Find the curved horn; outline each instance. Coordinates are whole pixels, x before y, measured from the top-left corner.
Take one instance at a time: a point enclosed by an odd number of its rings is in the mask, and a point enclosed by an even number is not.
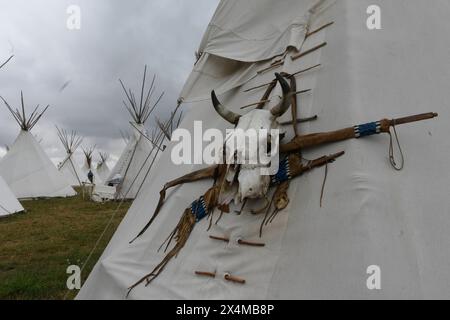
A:
[[[220,103],[216,95],[214,89],[211,93],[211,97],[214,108],[220,116],[229,122],[233,124],[237,124],[241,115],[240,115],[229,110]]]
[[[278,105],[272,108],[271,112],[275,117],[279,117],[283,115],[289,108],[291,103],[291,95],[292,95],[290,86],[287,82],[279,73],[275,73],[276,78],[280,84],[282,89],[283,96],[282,99]]]

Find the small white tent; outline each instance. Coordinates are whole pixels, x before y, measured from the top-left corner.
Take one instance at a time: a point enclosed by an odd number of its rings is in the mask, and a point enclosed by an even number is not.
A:
[[[70,133],[63,129],[59,129],[57,126],[58,135],[66,151],[66,156],[64,160],[59,165],[58,169],[66,178],[72,186],[81,186],[83,181],[83,175],[80,169],[74,160],[75,160],[73,156],[75,152],[82,142],[83,139],[76,134],[75,130]]]
[[[85,156],[85,159],[84,164],[82,168],[84,182],[91,182],[95,184],[99,184],[98,185],[102,184],[102,180],[98,174],[96,169],[93,163],[93,156],[96,145],[92,147],[88,148],[83,148],[83,152]],[[90,181],[89,177],[92,173],[92,179],[94,180]]]
[[[134,199],[140,190],[152,164],[152,155],[158,147],[158,141],[153,141],[148,135],[145,124],[151,114],[163,97],[163,92],[152,104],[152,96],[156,88],[155,83],[156,76],[153,77],[150,87],[145,92],[147,67],[145,66],[141,92],[139,101],[135,101],[135,96],[131,91],[126,89],[122,81],[120,81],[128,102],[125,106],[132,118],[131,126],[133,132],[126,146],[114,168],[112,169],[108,178],[106,179],[105,184],[116,181],[117,185],[116,190],[116,199]]]
[[[24,209],[20,203],[16,198],[6,183],[0,175],[0,217],[8,216],[9,215],[20,212],[24,211]]]
[[[107,162],[109,158],[109,154],[103,152],[99,152],[100,160],[98,164],[97,165],[96,170],[98,175],[102,181],[106,181],[109,176],[111,171],[109,167],[108,166]]]
[[[274,78],[274,71],[296,75],[298,90],[313,89],[309,94],[298,96],[299,115],[303,118],[318,114],[317,121],[299,125],[301,134],[329,131],[387,117],[405,116],[431,111],[440,113],[438,119],[397,128],[406,160],[404,171],[398,172],[392,169],[388,159],[389,136],[381,135],[359,140],[348,140],[305,151],[302,155],[308,160],[345,149],[346,155],[329,166],[322,208],[319,199],[324,176],[324,170],[316,170],[292,181],[288,193],[291,202],[264,231],[261,239],[258,232],[265,215],[254,215],[245,211],[236,216],[232,209],[216,225],[205,219],[197,223],[184,247],[151,284],[137,286],[128,297],[136,299],[450,299],[450,231],[450,175],[447,162],[450,156],[449,95],[450,71],[448,37],[450,33],[450,6],[448,1],[376,0],[381,9],[382,30],[366,28],[367,10],[374,2],[370,0],[309,1],[305,0],[222,0],[206,32],[199,51],[201,55],[181,94],[185,107],[191,107],[180,127],[193,131],[193,121],[202,120],[204,128],[230,128],[213,109],[210,98],[211,89],[216,90],[222,103],[241,113],[240,107],[258,101]],[[158,202],[159,192],[165,183],[201,167],[192,165],[176,166],[170,159],[172,144],[161,158],[78,295],[78,299],[122,299],[126,297],[127,288],[155,268],[166,255],[159,249],[178,223],[185,209],[213,185],[210,180],[186,184],[168,191],[164,207],[146,233],[133,243],[128,243],[148,221]],[[381,271],[381,290],[371,290],[371,273]],[[245,284],[227,281],[227,273],[246,280]],[[239,245],[239,239],[262,243],[260,247]],[[217,276],[204,277],[196,275],[195,271],[205,271]],[[214,240],[208,236],[228,237],[229,242]],[[322,66],[301,72],[318,64]],[[290,135],[293,128],[285,127]]]
[[[5,100],[1,98],[21,128],[20,133],[8,152],[0,161],[0,174],[11,189],[17,198],[60,197],[72,196],[76,194],[68,182],[51,161],[30,131],[40,119],[48,107],[38,114],[37,107],[34,112],[27,118],[23,101],[23,95],[21,94],[22,111],[13,110]]]

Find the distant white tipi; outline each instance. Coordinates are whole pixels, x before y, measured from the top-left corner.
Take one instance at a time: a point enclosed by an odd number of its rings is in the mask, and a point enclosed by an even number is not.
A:
[[[1,97],[0,97],[19,125],[21,129],[20,133],[8,152],[0,162],[0,174],[11,189],[17,198],[58,197],[63,197],[76,195],[76,193],[64,177],[57,169],[36,140],[30,131],[41,118],[49,106],[40,112],[38,105],[28,117],[26,114],[23,99],[23,95],[21,92],[21,111],[15,110]]]
[[[93,163],[93,155],[96,147],[94,144],[94,146],[87,148],[83,148],[83,151],[85,156],[85,160],[84,164],[82,168],[83,176],[83,181],[88,182],[96,184],[102,184],[102,180],[99,176]]]
[[[120,81],[122,87],[126,95],[128,103],[123,103],[133,119],[131,123],[133,133],[130,137],[127,145],[117,163],[106,180],[104,184],[116,184],[117,188],[116,195],[116,199],[134,199],[141,188],[151,166],[152,162],[151,154],[157,147],[157,142],[152,141],[145,128],[145,123],[162,98],[165,93],[161,93],[154,103],[150,102],[155,89],[155,82],[156,76],[153,76],[151,84],[147,91],[145,87],[146,83],[146,68],[145,66],[139,102],[137,101],[132,91],[126,89],[122,81]]]
[[[59,129],[57,126],[58,135],[66,151],[66,157],[61,163],[58,168],[61,173],[65,176],[72,186],[76,186],[77,185],[81,186],[83,181],[83,174],[78,166],[74,160],[73,156],[75,152],[82,142],[84,140],[79,136],[78,136],[76,131],[68,132],[63,129]]]
[[[106,181],[106,180],[110,174],[111,171],[109,167],[108,166],[107,161],[109,158],[109,154],[104,152],[99,152],[100,160],[98,164],[96,170],[98,175],[102,181]]]

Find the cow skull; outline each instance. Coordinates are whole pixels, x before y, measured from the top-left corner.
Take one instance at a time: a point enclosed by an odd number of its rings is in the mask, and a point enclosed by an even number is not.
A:
[[[282,91],[282,96],[280,102],[270,110],[255,109],[244,115],[240,115],[231,111],[219,102],[214,91],[211,93],[213,105],[218,114],[227,121],[235,125],[234,134],[227,136],[227,141],[234,139],[233,135],[243,132],[267,132],[267,135],[258,134],[257,147],[250,145],[248,139],[242,144],[237,144],[233,150],[235,151],[234,157],[240,159],[239,166],[231,167],[228,181],[232,182],[237,170],[239,170],[237,178],[238,182],[237,200],[241,202],[245,199],[256,199],[266,196],[270,183],[270,176],[261,174],[261,169],[269,164],[258,162],[253,162],[249,163],[249,159],[258,159],[261,150],[267,151],[271,140],[270,131],[279,128],[278,118],[284,114],[289,108],[293,93],[288,83],[280,74],[276,73],[276,78],[280,84]]]

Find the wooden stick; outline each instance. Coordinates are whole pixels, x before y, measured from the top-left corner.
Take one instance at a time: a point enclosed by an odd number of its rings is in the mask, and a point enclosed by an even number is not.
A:
[[[306,38],[307,38],[317,33],[330,26],[334,24],[334,20],[333,22],[328,23],[324,25],[313,31],[307,33],[305,37]]]
[[[357,138],[355,134],[355,126],[346,128],[340,130],[296,136],[292,141],[286,144],[280,145],[280,152],[294,152],[306,148],[350,139]],[[438,113],[425,113],[423,114],[415,115],[402,118],[389,120],[387,119],[383,119],[379,121],[380,132],[388,133],[391,126],[393,126],[431,119],[437,117]]]
[[[321,145],[327,143],[336,142],[355,138],[354,127],[328,132],[311,134],[298,136],[294,138],[291,142],[285,145],[280,145],[280,152],[292,152],[306,148]]]
[[[273,61],[270,65],[273,66],[275,65],[283,62],[285,57],[285,54],[283,55],[278,59]]]
[[[215,273],[207,272],[199,271],[195,271],[195,274],[200,276],[204,276],[208,277],[215,278],[216,274]]]
[[[241,284],[245,284],[246,282],[246,280],[235,276],[233,276],[229,274],[225,274],[224,277],[225,280]]]
[[[264,247],[265,245],[265,243],[260,243],[245,241],[241,239],[238,239],[238,244],[243,245],[258,247]]]
[[[261,100],[261,101],[249,104],[242,107],[239,109],[245,109],[253,106],[258,105],[262,103],[267,103],[271,101],[272,100],[267,100],[268,99],[264,100]]]
[[[323,43],[316,46],[304,52],[302,52],[296,55],[291,56],[291,58],[293,61],[303,57],[323,47],[327,45],[327,42],[323,42]]]
[[[276,63],[271,65],[268,67],[261,70],[257,71],[257,74],[259,74],[263,73],[272,69],[283,65],[284,63],[284,61],[280,61]]]
[[[296,120],[296,124],[297,122],[298,124],[307,122],[317,120],[318,118],[318,116],[316,115],[311,117],[305,118],[301,118]],[[285,122],[278,123],[283,126],[286,125],[291,125],[292,123],[292,121],[285,121]]]
[[[286,76],[289,78],[293,77],[302,73],[304,73],[320,66],[321,66],[321,64],[317,64],[315,65],[301,70]],[[276,83],[276,80],[273,80],[273,81],[256,86],[245,90],[242,92],[247,92],[264,87],[271,84]]]
[[[254,106],[267,103],[271,101],[270,99],[267,99],[263,100],[253,103],[240,107],[241,110],[244,109]],[[312,89],[304,89],[306,90],[301,90],[294,93],[294,95],[303,94],[312,91]]]
[[[14,56],[15,55],[13,55],[9,57],[4,63],[0,65],[0,69],[4,67]]]
[[[210,235],[209,238],[214,240],[218,240],[220,241],[227,242],[228,244],[229,240],[230,239],[223,237],[221,237]]]
[[[276,83],[276,80],[273,80],[273,81],[259,85],[245,90],[242,92],[247,92],[257,89],[264,87],[273,83]]]
[[[425,114],[414,115],[412,116],[395,119],[390,120],[390,126],[400,125],[410,123],[426,120],[436,118],[434,117],[438,117],[438,114],[436,113],[423,113]]]
[[[297,91],[293,94],[296,95],[307,93],[312,91],[312,89],[306,89],[298,91]]]
[[[311,70],[316,68],[320,66],[321,66],[321,64],[317,64],[313,66],[302,70],[296,72],[290,75],[289,77],[292,77]]]

